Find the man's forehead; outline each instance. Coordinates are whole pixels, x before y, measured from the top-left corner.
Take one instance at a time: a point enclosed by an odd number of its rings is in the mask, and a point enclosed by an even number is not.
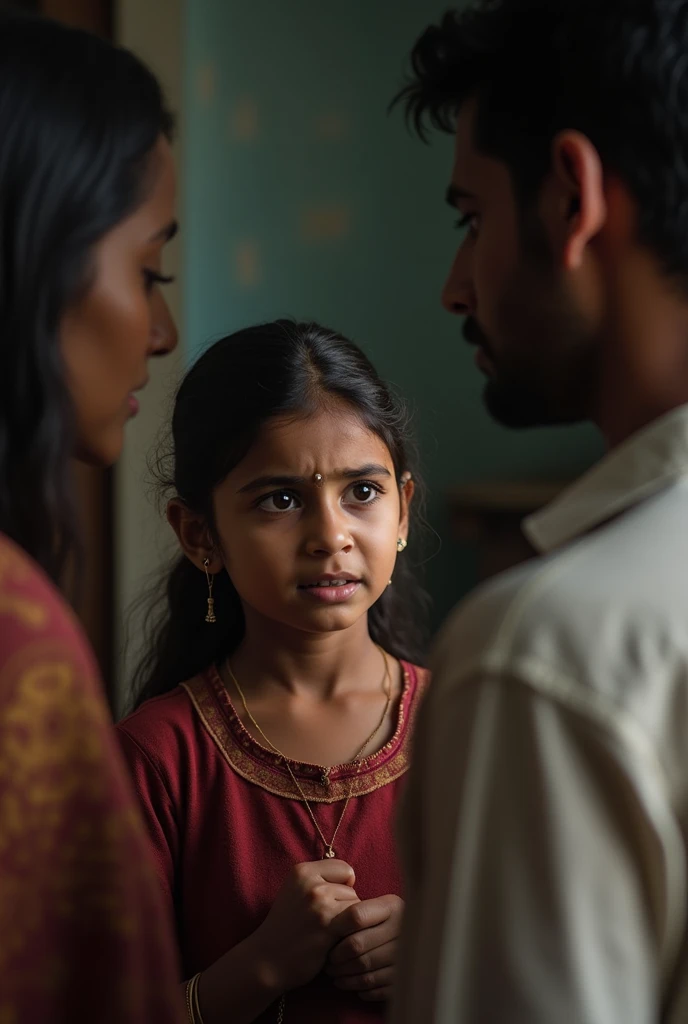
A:
[[[458,197],[462,192],[466,196],[481,195],[500,187],[508,181],[508,170],[503,162],[481,152],[476,143],[475,125],[477,114],[477,100],[471,99],[462,105],[457,116],[454,153],[454,164],[451,183],[454,194]]]
[[[472,99],[462,104],[457,116],[454,153],[455,171],[459,173],[463,170],[469,171],[479,156],[476,150],[474,129],[476,113],[476,101]]]

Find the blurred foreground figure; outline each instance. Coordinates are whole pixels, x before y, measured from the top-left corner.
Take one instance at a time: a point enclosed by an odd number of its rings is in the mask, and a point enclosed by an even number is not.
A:
[[[113,737],[96,665],[80,627],[58,589],[79,545],[69,468],[71,456],[108,466],[120,453],[125,424],[138,407],[133,392],[146,382],[148,358],[173,348],[176,335],[160,291],[162,247],[174,231],[174,178],[169,142],[172,125],[155,78],[131,55],[88,35],[47,22],[0,15],[0,1021],[7,1024],[71,1022],[161,1024],[179,1019],[176,964],[167,921],[150,864],[146,841]]]
[[[609,452],[599,464],[554,504],[527,522],[526,533],[543,556],[488,584],[454,613],[434,652],[434,683],[421,716],[403,823],[408,898],[393,1021],[402,1024],[683,1024],[688,1020],[688,107],[688,0],[484,0],[428,29],[413,50],[413,78],[402,95],[413,122],[456,132],[455,160],[447,196],[466,230],[443,292],[446,310],[466,318],[465,333],[486,380],[485,401],[495,419],[512,428],[591,421],[603,434]]]

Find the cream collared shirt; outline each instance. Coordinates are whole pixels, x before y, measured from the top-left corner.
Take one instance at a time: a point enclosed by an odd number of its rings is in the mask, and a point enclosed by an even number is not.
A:
[[[435,647],[433,681],[418,727],[415,756],[400,826],[407,879],[407,909],[392,1021],[403,1024],[688,1024],[688,406],[663,417],[615,450],[551,506],[526,522],[526,533],[543,556],[485,585],[454,613]]]

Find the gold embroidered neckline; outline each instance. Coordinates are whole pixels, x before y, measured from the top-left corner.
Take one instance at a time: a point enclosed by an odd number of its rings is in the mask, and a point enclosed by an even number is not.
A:
[[[286,798],[301,800],[294,793],[294,786],[282,758],[259,743],[243,725],[215,666],[183,685],[204,725],[225,759],[238,774],[272,793]],[[402,662],[404,680],[397,713],[397,725],[393,737],[376,752],[361,760],[360,765],[346,764],[332,766],[328,772],[329,785],[322,785],[322,766],[290,760],[289,764],[298,776],[308,801],[332,803],[345,797],[351,784],[353,797],[363,795],[393,781],[407,770],[410,729],[427,674]]]
[[[405,718],[405,706],[407,702],[410,685],[410,677],[407,667],[400,662],[402,670],[402,690],[398,698],[397,723],[392,737],[378,750],[357,762],[345,762],[327,767],[329,778],[345,774],[357,774],[397,745],[402,734]],[[270,762],[276,759],[278,764],[282,764],[284,759],[254,737],[246,728],[241,720],[227,687],[216,666],[208,670],[213,677],[213,681],[220,686],[226,699],[226,709],[233,725],[241,737],[257,748],[262,756],[267,756]],[[287,758],[292,770],[309,775],[315,772],[320,776],[325,766]]]

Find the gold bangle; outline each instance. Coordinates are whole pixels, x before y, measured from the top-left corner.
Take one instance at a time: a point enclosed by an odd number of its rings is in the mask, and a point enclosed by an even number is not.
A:
[[[186,1003],[187,1014],[189,1022],[189,1024],[195,1024],[194,1015],[191,998],[193,982],[194,980],[192,977],[187,983],[185,987]]]
[[[186,986],[186,1005],[189,1024],[203,1024],[202,1019],[196,1015],[196,1010],[198,1006],[197,990],[200,977],[200,971],[189,980]]]
[[[199,995],[198,995],[201,976],[201,972],[199,972],[194,979],[196,983],[193,992],[193,1007],[195,1015],[195,1024],[203,1024],[203,1020],[200,1008]]]

